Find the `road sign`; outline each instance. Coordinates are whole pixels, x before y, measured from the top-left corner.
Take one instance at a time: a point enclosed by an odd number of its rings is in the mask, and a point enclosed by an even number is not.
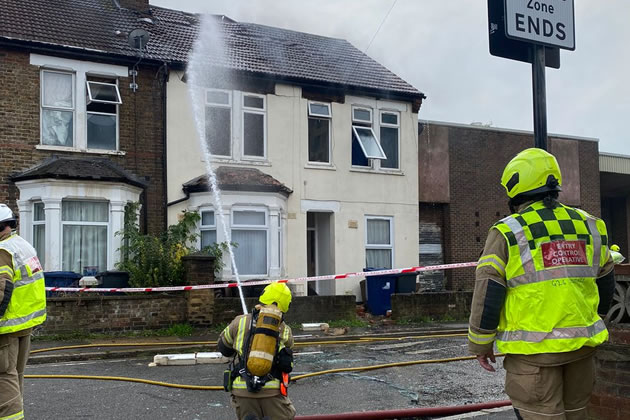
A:
[[[534,61],[533,46],[530,42],[520,41],[515,39],[507,38],[505,28],[505,13],[504,0],[488,0],[488,16],[489,50],[491,55],[532,64]],[[545,66],[557,69],[560,68],[560,53],[558,47],[551,47],[545,46]]]
[[[574,0],[505,0],[506,35],[511,38],[524,41],[571,50],[575,50]]]

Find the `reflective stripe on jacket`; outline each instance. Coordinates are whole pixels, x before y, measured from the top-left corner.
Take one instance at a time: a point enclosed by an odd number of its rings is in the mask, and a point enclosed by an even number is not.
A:
[[[560,205],[554,209],[549,209],[537,201],[519,213],[506,217],[493,226],[505,237],[508,245],[509,258],[505,267],[507,286],[507,296],[501,314],[496,338],[499,351],[514,354],[532,354],[569,352],[585,346],[596,346],[607,340],[608,334],[604,323],[597,313],[599,298],[596,279],[601,268],[608,259],[607,234],[604,222],[581,210]]]
[[[18,235],[13,235],[0,242],[0,248],[6,251],[11,255],[13,263],[13,292],[6,311],[0,320],[0,335],[24,330],[43,323],[46,318],[46,306],[45,283],[43,271],[34,249],[30,244]]]

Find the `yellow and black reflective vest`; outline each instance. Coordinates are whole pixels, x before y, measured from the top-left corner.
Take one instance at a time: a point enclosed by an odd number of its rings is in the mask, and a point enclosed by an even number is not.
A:
[[[231,336],[229,324],[223,331],[223,340],[236,351],[241,361],[245,359],[244,353],[247,343],[251,323],[252,314],[238,316],[238,329],[235,337]],[[291,334],[291,328],[287,325],[283,323],[281,332],[278,338],[278,352],[285,347]],[[247,390],[247,384],[245,379],[241,376],[237,376],[232,385],[232,389],[234,393],[243,395]],[[268,380],[262,387],[263,390],[280,390],[280,381],[276,378]]]
[[[507,289],[506,300],[501,313],[496,339],[498,351],[511,354],[531,354],[569,352],[585,346],[595,347],[608,339],[608,333],[603,321],[597,314],[599,298],[596,280],[600,271],[609,258],[607,233],[605,223],[582,210],[560,205],[554,209],[548,209],[540,202],[536,202],[519,213],[506,217],[493,226],[506,238],[509,254],[505,270]]]
[[[0,267],[0,271],[5,273],[12,277],[13,285],[13,291],[7,308],[4,314],[0,319],[0,335],[24,330],[43,323],[46,318],[46,306],[45,283],[43,271],[35,250],[30,244],[18,235],[13,235],[0,242],[0,248],[6,251],[12,256],[13,267],[4,266]]]

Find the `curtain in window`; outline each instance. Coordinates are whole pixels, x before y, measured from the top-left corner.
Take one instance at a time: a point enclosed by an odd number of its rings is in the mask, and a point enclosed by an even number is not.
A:
[[[366,263],[367,267],[374,268],[383,268],[387,269],[392,268],[392,251],[389,249],[366,249]]]
[[[239,274],[248,275],[256,274],[267,275],[267,232],[263,230],[232,230],[232,242],[239,244],[234,250],[236,263]]]
[[[73,99],[72,74],[67,74],[48,72],[43,72],[43,107],[68,108],[67,111],[49,109],[47,108],[42,108],[42,143],[49,145],[73,146]]]
[[[371,219],[367,221],[367,245],[378,245],[382,244],[389,245],[391,244],[390,231],[390,221],[388,220]]]
[[[107,267],[107,244],[108,230],[109,212],[109,203],[105,202],[71,201],[63,201],[62,206],[62,220],[72,224],[64,223],[63,228],[62,270],[67,271],[72,271],[82,274],[86,267],[96,267],[98,271],[105,271]],[[99,226],[91,223],[104,223]],[[80,222],[86,222],[91,224],[84,224]]]
[[[212,245],[216,243],[216,230],[202,230],[201,233],[201,248]]]
[[[37,224],[33,226],[33,246],[35,249],[39,260],[42,266],[46,265],[45,264],[45,224]]]

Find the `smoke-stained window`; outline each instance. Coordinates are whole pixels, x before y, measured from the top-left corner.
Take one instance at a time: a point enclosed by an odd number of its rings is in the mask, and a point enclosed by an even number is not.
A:
[[[42,144],[46,145],[74,147],[74,117],[75,115],[74,74],[54,71],[50,71],[46,70],[41,72],[41,108],[42,115],[41,122],[41,134]]]
[[[206,95],[205,124],[205,138],[207,142],[210,154],[214,156],[231,157],[232,153],[231,143],[232,141],[231,129],[232,121],[232,97],[231,92],[218,90],[207,90]]]

